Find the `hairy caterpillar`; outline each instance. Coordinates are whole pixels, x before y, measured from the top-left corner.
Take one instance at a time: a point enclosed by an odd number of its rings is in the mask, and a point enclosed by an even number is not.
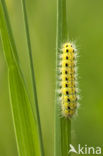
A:
[[[59,72],[60,70],[59,77],[59,84],[60,92],[59,90],[60,95],[60,99],[61,107],[62,116],[67,117],[65,118],[70,118],[75,114],[77,106],[78,98],[77,93],[78,89],[77,91],[76,78],[76,50],[71,43],[66,43],[64,44],[63,45],[63,46],[61,50],[63,52],[60,54],[59,61]]]

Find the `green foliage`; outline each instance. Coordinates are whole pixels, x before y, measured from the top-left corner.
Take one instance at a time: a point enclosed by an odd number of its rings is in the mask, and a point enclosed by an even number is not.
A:
[[[28,98],[27,93],[25,89],[24,84],[20,75],[20,74],[15,66],[11,66],[13,67],[9,68],[9,85],[11,98],[12,110],[13,117],[14,121],[15,129],[15,133],[17,138],[18,146],[19,155],[22,156],[28,156],[28,155],[32,156],[36,155],[40,156],[40,144],[38,136],[37,126],[37,122],[34,118],[33,113],[32,111],[30,102]]]
[[[27,92],[24,80],[20,69],[18,60],[15,49],[14,41],[11,31],[10,23],[7,15],[7,11],[5,3],[5,1],[3,0],[4,1],[0,1],[0,28],[3,46],[4,47],[4,51],[8,67],[9,75],[9,86],[11,101],[12,114],[14,123],[15,130],[15,134],[17,139],[18,151],[20,156],[32,156],[36,155],[40,156],[41,154],[40,144],[38,130],[37,122],[37,118],[34,115]],[[10,39],[12,39],[13,42],[12,43]]]
[[[32,55],[32,51],[30,39],[29,28],[28,24],[28,20],[27,16],[26,7],[25,0],[22,0],[22,5],[24,18],[25,28],[27,42],[29,57],[30,66],[31,68],[30,67],[31,71],[32,83],[33,88],[34,102],[32,106],[33,109],[34,107],[33,111],[34,109],[34,113],[36,117],[38,125],[37,123],[38,128],[39,136],[39,137],[41,145],[42,156],[44,155],[43,143],[42,138],[41,126],[39,113],[38,102],[37,95],[36,86],[35,77],[33,63]]]

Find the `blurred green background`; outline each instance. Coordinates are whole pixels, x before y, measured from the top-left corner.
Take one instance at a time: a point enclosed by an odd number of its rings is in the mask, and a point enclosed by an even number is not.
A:
[[[78,112],[78,116],[72,120],[72,143],[76,148],[78,144],[84,145],[86,144],[89,146],[99,146],[103,147],[103,68],[103,4],[103,0],[68,0],[67,6],[68,18],[68,24],[69,36],[70,40],[75,41],[78,48],[78,52],[80,56],[79,61],[78,69],[79,75],[80,97],[81,97],[80,104],[81,104]],[[56,37],[56,0],[47,1],[49,0],[27,0],[27,7],[31,39],[35,71],[38,96],[39,104],[40,114],[42,125],[43,136],[45,151],[46,156],[53,156],[53,145],[54,137],[53,139],[54,123],[54,109],[55,81],[55,75]],[[1,40],[0,42],[0,156],[18,156],[17,151],[12,120],[9,98],[8,85],[8,80],[7,67],[4,56],[2,50]],[[28,64],[27,44],[26,43],[24,26],[22,13],[21,2],[20,0],[6,0],[14,35],[20,58],[21,65],[26,81],[28,85],[29,93],[32,102],[32,97],[30,75],[30,70]]]

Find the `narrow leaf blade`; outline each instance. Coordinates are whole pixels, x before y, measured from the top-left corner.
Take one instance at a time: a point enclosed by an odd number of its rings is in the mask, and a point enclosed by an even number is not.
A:
[[[36,118],[33,113],[32,110],[31,104],[28,96],[24,81],[23,76],[17,62],[18,61],[13,54],[15,53],[14,48],[13,50],[12,45],[9,36],[7,28],[8,25],[4,14],[5,10],[3,9],[1,1],[0,2],[0,29],[4,51],[5,56],[7,63],[9,71],[9,87],[11,102],[11,107],[13,118],[15,130],[16,140],[17,138],[18,151],[20,156],[33,156],[35,155],[40,156],[41,154],[40,144],[38,130],[37,122]]]
[[[24,87],[22,79],[16,67],[15,68],[14,66],[9,69],[9,84],[10,92],[12,111],[14,121],[16,137],[17,137],[18,147],[19,155],[24,156],[32,156],[36,155],[39,156],[40,154],[40,149],[38,137],[37,126],[37,121],[34,119],[30,103]]]

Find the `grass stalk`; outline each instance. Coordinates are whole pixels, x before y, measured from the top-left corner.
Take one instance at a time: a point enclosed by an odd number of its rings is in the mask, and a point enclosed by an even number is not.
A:
[[[18,65],[19,63],[17,58],[15,57],[17,56],[16,53],[17,52],[15,48],[13,48],[15,43],[14,39],[13,38],[10,23],[8,18],[8,14],[6,8],[5,2],[4,0],[0,0],[0,34],[2,39],[3,47],[4,52],[8,67],[9,85],[10,97],[11,103],[12,117],[13,117],[15,133],[17,142],[18,152],[20,156],[32,156],[36,155],[40,156],[41,155],[40,148],[40,144],[38,134],[37,121],[33,114],[31,105],[30,100],[27,93],[24,80],[21,73],[20,69]]]
[[[59,108],[58,99],[59,98],[57,93],[56,94],[55,114],[55,129],[54,146],[54,156],[68,156],[68,155],[70,156],[70,154],[68,154],[69,149],[69,145],[71,142],[71,121],[69,119],[61,118],[60,116],[60,112]],[[67,42],[68,37],[67,28],[66,5],[66,0],[57,0],[57,30],[56,47],[56,68],[57,66],[58,67],[59,55],[61,46],[63,43]],[[58,90],[58,83],[56,83],[56,90]],[[58,74],[57,72],[56,78],[57,80],[58,78]],[[58,72],[58,68],[57,68],[57,70]]]
[[[9,41],[11,45],[11,50],[13,51],[12,55],[13,59],[12,60],[14,59],[17,67],[21,75],[22,75],[23,81],[25,81],[23,75],[22,71],[21,70],[20,63],[18,55],[17,49],[14,38],[12,30],[10,21],[7,8],[5,1],[6,0],[0,0],[0,2],[2,6],[5,20],[7,27],[7,34],[8,32]],[[12,59],[6,59],[8,61]],[[25,83],[25,87],[26,87],[26,83],[24,82]]]
[[[10,43],[12,43],[12,50],[14,51],[13,56],[14,54],[14,59],[16,59],[16,64],[17,62],[19,67],[19,60],[17,52],[17,50],[14,39],[13,34],[11,28],[11,26],[8,14],[7,7],[5,1],[6,0],[1,0],[2,7],[4,12],[5,19],[7,24],[7,29],[9,37]]]
[[[41,155],[44,156],[43,142],[42,138],[42,134],[41,127],[40,118],[38,104],[37,94],[36,87],[35,76],[33,62],[32,49],[31,47],[30,36],[28,22],[27,14],[26,9],[26,7],[25,0],[21,0],[22,4],[22,8],[24,17],[25,33],[26,33],[27,43],[29,56],[30,66],[31,72],[32,84],[33,88],[34,102],[33,106],[31,106],[35,109],[33,109],[36,116],[37,121],[38,125],[39,136],[41,147]]]

